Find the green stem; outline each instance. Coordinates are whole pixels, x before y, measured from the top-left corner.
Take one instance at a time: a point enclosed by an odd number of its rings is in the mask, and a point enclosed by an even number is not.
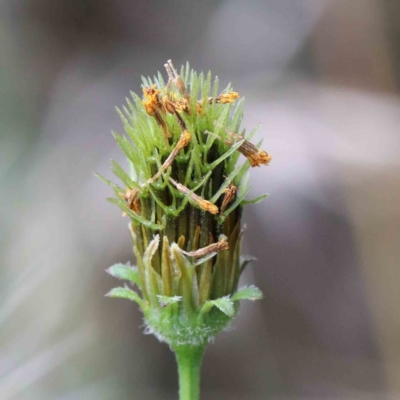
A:
[[[180,346],[174,346],[173,350],[175,351],[178,366],[179,382],[179,400],[199,400],[200,392],[200,369],[205,347],[204,345],[197,346],[187,345],[182,345]]]

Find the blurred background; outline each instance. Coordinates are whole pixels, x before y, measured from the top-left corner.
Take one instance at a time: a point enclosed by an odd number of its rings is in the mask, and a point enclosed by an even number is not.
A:
[[[113,106],[120,106],[131,89],[140,93],[141,75],[154,75],[170,57],[177,66],[189,60],[195,70],[211,71],[220,77],[222,87],[231,80],[235,89],[247,99],[244,126],[250,129],[261,121],[258,139],[264,138],[263,148],[274,156],[269,168],[252,169],[253,196],[267,191],[272,195],[263,203],[247,207],[244,218],[248,225],[244,250],[259,259],[246,273],[242,283],[254,283],[262,289],[266,298],[254,304],[245,303],[232,331],[222,334],[206,353],[202,374],[203,400],[400,399],[400,248],[400,3],[396,0],[309,0],[217,1],[3,0],[0,5],[0,189],[0,399],[5,400],[160,400],[177,398],[177,378],[173,353],[150,336],[143,335],[142,317],[135,304],[103,297],[117,283],[103,271],[115,262],[134,262],[127,225],[118,208],[105,201],[111,190],[93,176],[93,170],[110,177],[109,158],[126,163],[110,132],[123,130]]]

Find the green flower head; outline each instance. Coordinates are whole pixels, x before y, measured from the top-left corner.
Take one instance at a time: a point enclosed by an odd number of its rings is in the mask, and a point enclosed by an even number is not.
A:
[[[240,298],[254,300],[263,297],[256,287],[248,287],[238,290],[239,277],[251,258],[241,257],[241,244],[244,228],[241,223],[243,205],[261,201],[266,195],[253,200],[245,200],[249,190],[246,179],[249,168],[269,164],[272,156],[249,142],[256,130],[247,135],[240,127],[243,114],[243,99],[229,86],[219,93],[217,77],[213,80],[210,72],[206,75],[192,71],[187,63],[178,73],[170,60],[165,65],[168,77],[167,84],[160,73],[155,78],[143,78],[143,99],[131,92],[132,99],[127,99],[127,106],[118,111],[124,124],[125,136],[113,134],[129,162],[129,173],[112,160],[112,170],[121,181],[126,190],[100,176],[114,191],[115,197],[108,200],[117,205],[130,220],[129,224],[137,266],[117,264],[107,270],[110,274],[128,282],[129,286],[115,288],[107,294],[111,297],[123,297],[137,302],[143,311],[148,330],[173,347],[188,344],[200,345],[212,340],[235,316]],[[247,160],[238,166],[238,159],[242,153]]]

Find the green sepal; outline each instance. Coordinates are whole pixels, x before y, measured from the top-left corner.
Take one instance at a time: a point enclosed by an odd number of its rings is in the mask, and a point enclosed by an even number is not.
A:
[[[107,268],[106,272],[110,274],[112,276],[118,279],[127,280],[131,282],[136,284],[140,289],[141,285],[139,274],[136,268],[126,265],[119,263]]]
[[[132,218],[135,222],[143,224],[145,227],[154,230],[161,230],[163,229],[166,222],[166,218],[163,217],[162,225],[153,223],[152,222],[145,219],[128,208],[124,202],[118,199],[112,198],[107,198],[107,202],[108,201],[118,206]]]
[[[132,301],[134,301],[139,304],[143,311],[146,311],[148,307],[145,301],[134,291],[126,287],[116,287],[118,288],[114,288],[104,296],[116,298],[123,298],[128,299]]]
[[[125,137],[121,136],[114,132],[112,132],[113,135],[119,146],[126,156],[130,160],[135,163],[135,153],[127,139]]]
[[[245,300],[249,300],[253,301],[258,300],[263,298],[263,295],[260,289],[254,286],[250,286],[248,287],[244,287],[238,290],[232,297],[232,301]]]
[[[233,317],[235,313],[234,305],[232,300],[231,300],[230,296],[225,296],[214,300],[210,300],[206,301],[201,310],[200,313],[199,317],[201,317],[205,314],[209,312],[213,306],[217,307],[217,308],[229,317]]]
[[[161,307],[166,307],[172,304],[182,301],[182,296],[173,296],[157,295],[157,298],[159,303]]]
[[[270,196],[268,195],[270,194],[264,194],[250,200],[243,200],[241,203],[241,205],[253,204],[257,204],[258,203],[264,199]]]
[[[242,140],[238,142],[234,145],[227,151],[223,154],[216,160],[207,166],[207,170],[210,171],[214,169],[215,169],[216,166],[223,161],[233,153],[244,143],[245,139]]]
[[[120,196],[121,193],[125,193],[125,190],[120,187],[114,183],[107,179],[105,177],[98,173],[94,173],[95,176],[102,181],[112,188],[116,196]]]
[[[160,240],[160,236],[157,234],[149,244],[144,254],[143,259],[144,270],[145,278],[145,282],[146,290],[149,296],[149,301],[152,307],[158,305],[157,293],[160,293],[161,282],[161,278],[159,274],[155,271],[152,265],[152,260],[155,254],[158,249]]]
[[[180,273],[180,280],[182,287],[183,305],[188,316],[193,313],[194,313],[198,302],[198,293],[197,280],[193,266],[188,260],[181,252],[180,248],[177,243],[173,243],[170,248],[171,249],[172,257],[177,268]]]
[[[140,189],[140,185],[139,185],[132,180],[124,170],[116,161],[112,160],[111,159],[112,167],[112,171],[121,181],[123,183],[130,189],[136,188]]]

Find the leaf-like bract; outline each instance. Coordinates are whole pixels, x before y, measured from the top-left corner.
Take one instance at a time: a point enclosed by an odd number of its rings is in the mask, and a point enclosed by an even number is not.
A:
[[[270,194],[264,194],[250,200],[243,200],[241,204],[243,205],[252,204],[256,204],[261,201],[270,196],[268,195]]]
[[[211,304],[219,309],[229,317],[233,317],[234,313],[234,308],[233,303],[230,297],[229,296],[225,296],[214,300],[209,300],[207,303]]]
[[[113,289],[105,295],[108,297],[119,298],[123,298],[131,300],[137,302],[144,310],[145,304],[142,298],[134,291],[126,287],[125,288],[121,287],[113,288]]]
[[[114,277],[119,279],[126,280],[136,284],[137,284],[140,288],[141,284],[138,271],[133,267],[119,263],[108,268],[106,271],[108,273]]]
[[[182,296],[171,296],[157,295],[157,298],[161,307],[166,307],[172,304],[180,302],[182,300]]]
[[[245,299],[253,301],[260,299],[264,296],[263,295],[260,289],[254,286],[248,286],[250,287],[245,287],[241,289],[240,289],[232,296],[232,300],[235,301],[243,299]]]

